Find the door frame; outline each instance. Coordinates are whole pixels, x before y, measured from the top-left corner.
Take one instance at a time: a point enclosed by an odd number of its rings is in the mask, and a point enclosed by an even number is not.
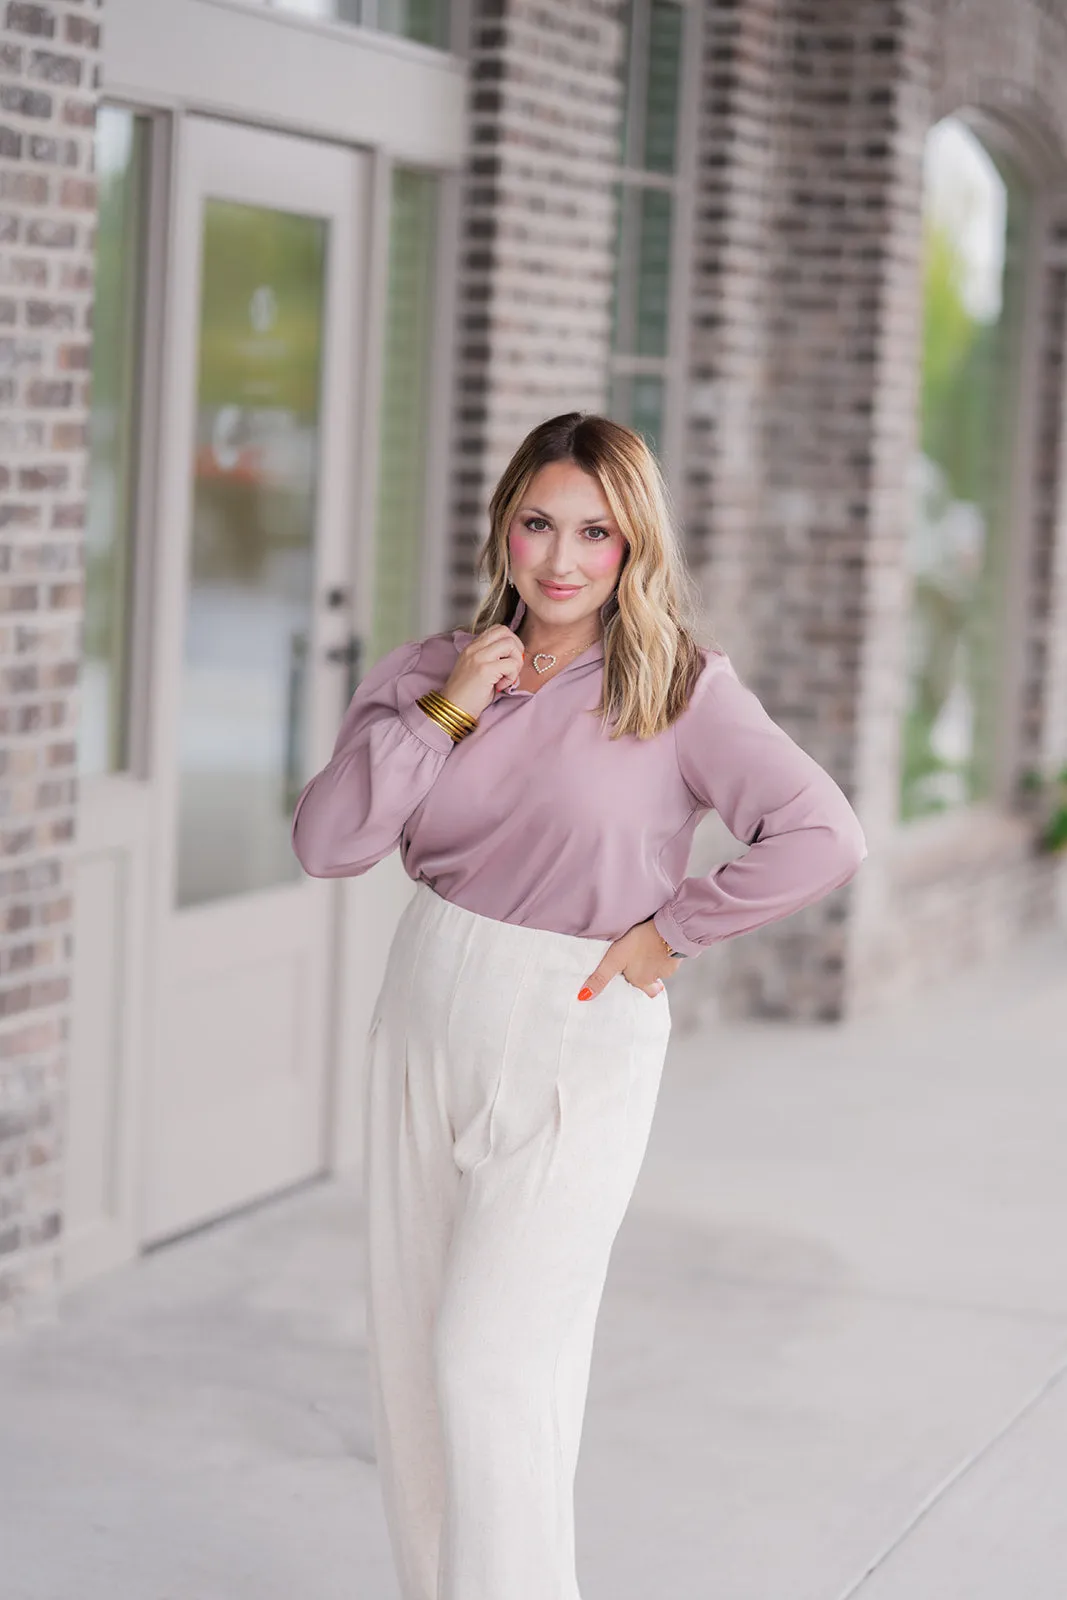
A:
[[[160,413],[167,307],[172,297],[168,253],[176,211],[175,155],[185,115],[201,112],[291,134],[309,134],[309,126],[246,100],[250,80],[233,64],[231,92],[218,99],[193,82],[159,81],[138,69],[136,42],[123,34],[140,7],[116,0],[103,47],[101,98],[151,119],[146,219],[130,610],[131,695],[128,769],[82,781],[76,866],[103,861],[115,879],[116,914],[121,923],[104,974],[91,969],[84,978],[83,996],[91,994],[98,975],[111,986],[90,1024],[90,1058],[70,1066],[92,1076],[97,1119],[88,1118],[80,1136],[94,1169],[77,1205],[64,1205],[63,1281],[73,1284],[135,1257],[143,1245],[139,1174],[145,1147],[146,1050],[150,1029],[147,979],[154,954],[148,892],[159,842],[153,824],[152,703],[157,667],[151,619],[158,582],[160,543],[156,528],[162,490],[155,467],[162,424]],[[373,398],[380,386],[382,321],[387,280],[391,172],[394,161],[434,172],[439,196],[431,365],[431,425],[427,472],[427,559],[421,603],[424,633],[443,626],[451,386],[454,373],[462,164],[466,141],[466,60],[367,35],[369,30],[319,29],[314,49],[381,59],[381,46],[408,60],[410,70],[456,78],[454,89],[439,97],[439,120],[413,145],[393,140],[387,127],[370,129],[363,146],[371,162],[363,305],[357,308],[364,353],[363,424],[352,432],[353,465],[360,491],[352,509],[366,535],[351,542],[354,629],[367,638],[372,605],[374,561],[372,530],[379,467]],[[330,1065],[336,1109],[326,1154],[330,1170],[359,1170],[362,1114],[356,1061],[384,954],[381,931],[400,913],[411,884],[387,862],[373,884],[358,879],[334,884],[333,948],[338,965],[364,973],[363,984],[335,984],[334,1052]],[[360,147],[351,125],[316,129],[325,142]],[[80,1037],[75,984],[71,1051],[77,1057]],[[191,18],[205,0],[180,0]],[[76,1102],[67,1134],[79,1134]],[[243,22],[265,21],[250,11]],[[275,31],[282,46],[292,35]]]
[[[194,486],[192,470],[203,279],[204,203],[208,193],[243,204],[341,218],[329,228],[324,288],[313,581],[308,614],[312,690],[304,748],[305,766],[335,737],[343,672],[323,664],[326,650],[344,644],[351,630],[351,604],[327,609],[323,596],[335,587],[352,595],[354,554],[357,548],[356,473],[348,439],[360,437],[369,400],[361,364],[369,171],[365,152],[223,119],[186,115],[175,142],[171,276],[164,330],[158,558],[152,617],[156,654],[151,727],[153,769],[150,996],[139,1206],[142,1238],[163,1240],[211,1218],[159,1175],[155,1099],[172,1095],[180,1069],[171,1058],[182,993],[195,994],[212,973],[237,928],[247,954],[302,963],[319,993],[303,1015],[307,1041],[303,1089],[287,1122],[297,1143],[313,1142],[313,1154],[281,1163],[299,1182],[330,1168],[327,1133],[332,1124],[338,1005],[336,899],[304,877],[182,908],[176,904],[181,710],[185,686],[184,641],[188,609]],[[294,1177],[264,1188],[262,1172],[214,1216],[270,1193]],[[216,1160],[205,1175],[208,1191],[222,1166]],[[304,1106],[317,1108],[313,1126],[304,1125]],[[292,1079],[270,1080],[275,1093]],[[264,1124],[264,1139],[283,1125]]]

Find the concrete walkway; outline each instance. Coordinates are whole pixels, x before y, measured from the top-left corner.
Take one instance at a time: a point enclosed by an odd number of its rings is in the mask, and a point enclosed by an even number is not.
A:
[[[578,1484],[578,1548],[584,1600],[1063,1600],[1067,1593],[1067,937],[1056,935],[899,1017],[833,1029],[723,1027],[673,1040],[645,1169],[616,1245],[600,1318]],[[359,1197],[351,1184],[323,1184],[291,1195],[161,1251],[68,1297],[58,1323],[30,1328],[0,1346],[0,1592],[5,1600],[396,1600],[375,1474],[366,1399]]]

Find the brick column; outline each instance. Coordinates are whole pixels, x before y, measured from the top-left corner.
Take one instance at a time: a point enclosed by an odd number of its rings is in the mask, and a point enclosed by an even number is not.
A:
[[[525,433],[544,418],[569,409],[602,410],[606,402],[615,226],[612,166],[617,164],[623,100],[622,67],[624,36],[621,0],[472,0],[470,149],[462,202],[455,403],[451,603],[456,624],[468,616],[478,599],[472,564],[487,530],[487,502],[496,478]]]
[[[0,1201],[0,1324],[12,1320],[23,1297],[47,1304],[55,1283],[61,1225],[62,1126],[69,1017],[72,907],[67,863],[74,834],[77,792],[75,746],[80,641],[92,276],[96,190],[92,154],[100,27],[97,8],[83,3],[9,1],[0,32],[0,742]]]
[[[755,659],[756,641],[747,624],[750,547],[759,522],[765,445],[762,417],[768,380],[768,322],[775,312],[767,252],[777,185],[778,157],[775,110],[785,46],[780,0],[749,0],[742,6],[710,0],[705,6],[703,67],[698,122],[697,189],[694,220],[690,336],[690,388],[683,489],[691,566],[703,582],[711,628],[742,671]]]
[[[884,297],[890,259],[914,252],[913,221],[897,204],[901,173],[892,117],[904,83],[902,62],[907,32],[895,7],[840,0],[813,8],[785,0],[709,0],[698,186],[691,412],[687,504],[690,535],[707,589],[709,614],[718,637],[773,716],[856,798],[866,643],[882,521],[900,523],[899,472],[907,450],[899,419],[908,411],[913,329],[888,315]],[[799,915],[740,940],[722,953],[723,1004],[732,1011],[807,1018],[836,1018],[845,1006],[848,890]]]

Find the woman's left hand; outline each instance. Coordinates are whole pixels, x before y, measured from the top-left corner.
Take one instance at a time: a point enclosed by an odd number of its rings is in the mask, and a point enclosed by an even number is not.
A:
[[[680,965],[681,957],[671,958],[664,942],[650,918],[633,926],[610,946],[578,995],[579,1000],[591,999],[599,995],[611,980],[619,974],[627,981],[653,998],[660,992],[665,978],[673,975]]]

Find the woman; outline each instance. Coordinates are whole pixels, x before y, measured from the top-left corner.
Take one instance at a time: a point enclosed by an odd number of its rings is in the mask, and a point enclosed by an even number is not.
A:
[[[491,530],[478,560],[490,583],[470,630],[445,631],[395,648],[371,668],[348,706],[330,763],[305,786],[294,811],[293,846],[306,871],[320,878],[361,874],[397,846],[416,887],[395,932],[369,1030],[365,1098],[365,1194],[368,1228],[368,1344],[374,1425],[385,1510],[404,1600],[576,1600],[573,1491],[596,1319],[613,1242],[631,1197],[646,1148],[671,1024],[666,984],[684,958],[807,906],[852,877],[866,851],[859,824],[836,783],[770,719],[719,650],[697,644],[689,621],[696,608],[655,459],[637,434],[600,416],[569,412],[535,427],[510,461],[490,501]],[[749,851],[704,877],[684,877],[695,824],[712,807]]]

